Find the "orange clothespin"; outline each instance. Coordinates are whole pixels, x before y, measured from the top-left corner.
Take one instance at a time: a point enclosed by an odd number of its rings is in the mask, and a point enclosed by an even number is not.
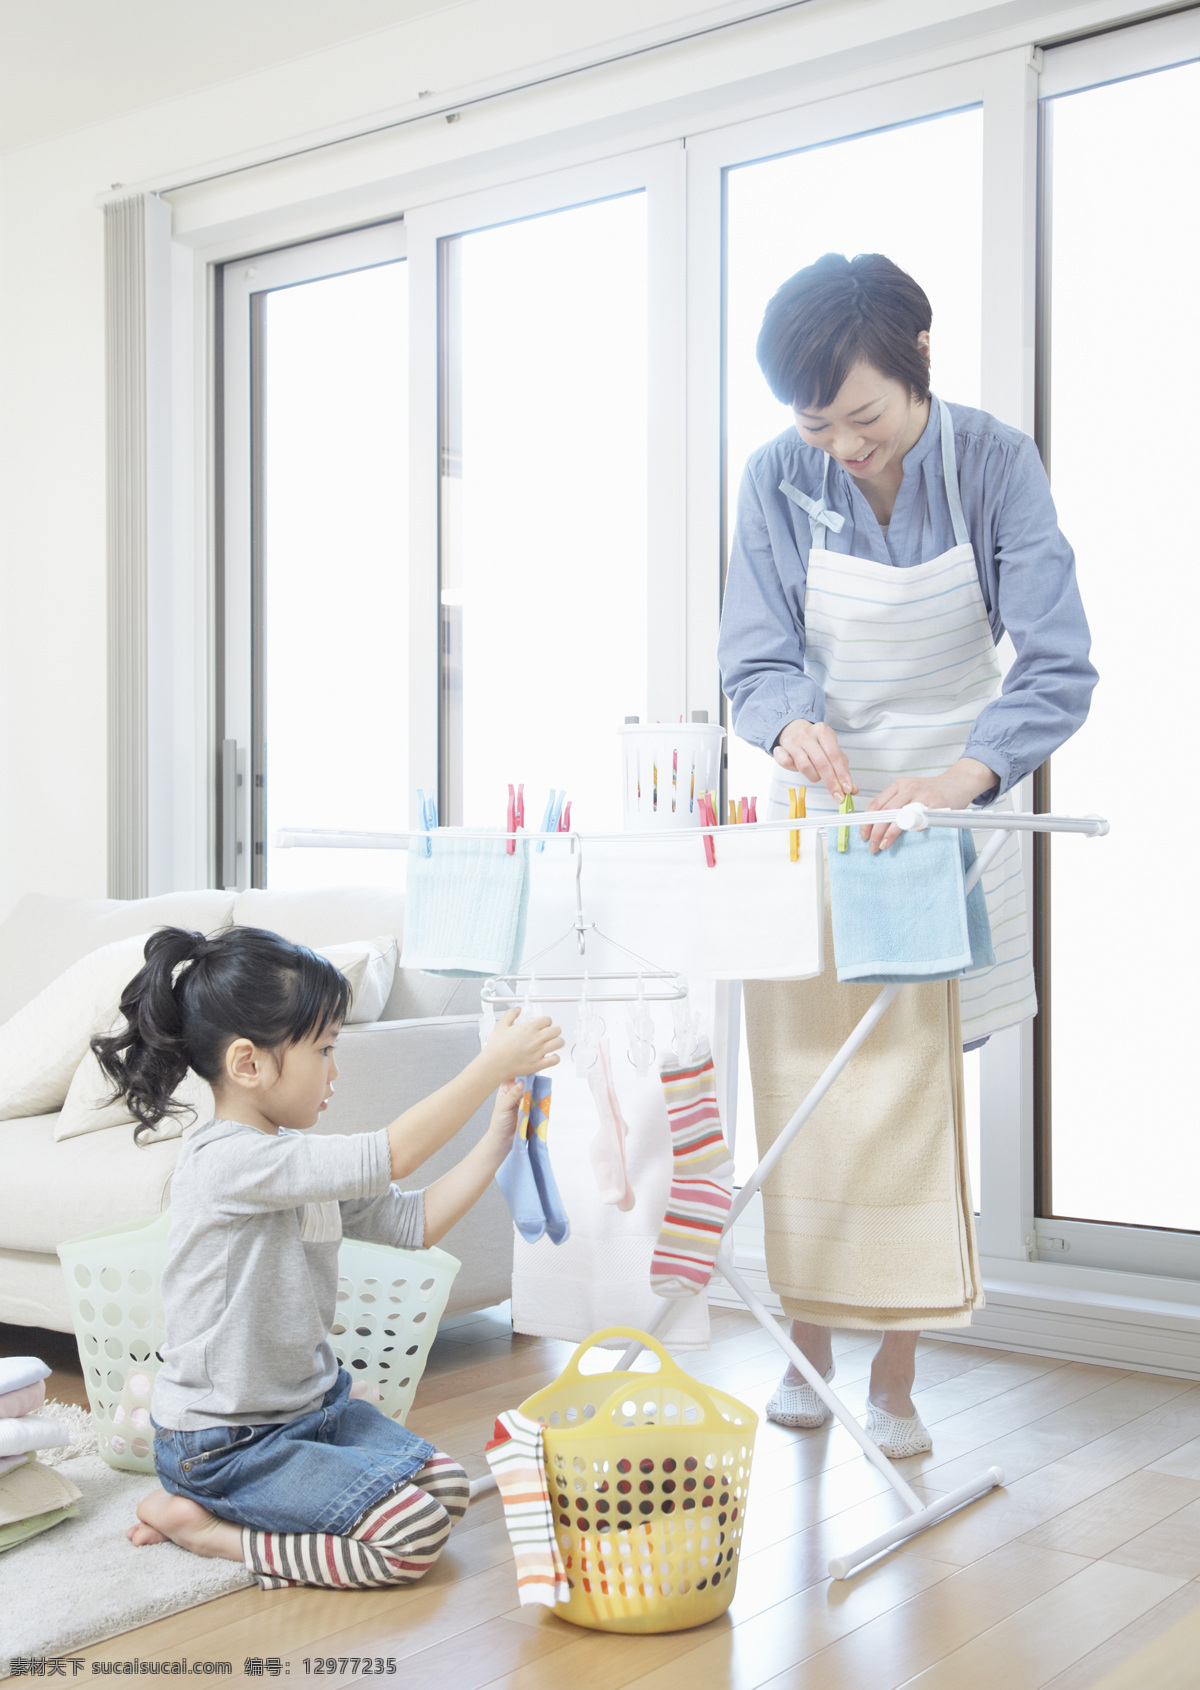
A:
[[[729,825],[737,825],[739,819],[737,811],[737,802],[731,799],[728,801],[729,819]]]

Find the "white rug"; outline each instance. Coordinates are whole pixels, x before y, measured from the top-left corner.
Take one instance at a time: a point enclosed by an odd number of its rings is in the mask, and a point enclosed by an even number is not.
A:
[[[80,1649],[253,1583],[243,1564],[195,1556],[170,1543],[136,1548],[125,1538],[139,1500],[155,1487],[153,1476],[115,1472],[96,1454],[72,1454],[54,1465],[81,1490],[78,1514],[30,1540],[0,1554],[0,1679],[9,1674],[11,1657],[52,1657]]]

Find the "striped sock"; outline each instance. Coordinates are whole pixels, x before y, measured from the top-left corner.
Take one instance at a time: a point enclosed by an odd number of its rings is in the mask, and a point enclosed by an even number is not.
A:
[[[243,1559],[262,1589],[300,1585],[316,1585],[338,1589],[371,1588],[411,1584],[420,1579],[438,1559],[454,1522],[465,1510],[469,1487],[465,1471],[446,1456],[434,1456],[421,1472],[430,1477],[430,1491],[410,1482],[399,1486],[365,1511],[345,1537],[326,1533],[274,1533],[242,1528]]]
[[[671,1131],[673,1175],[664,1221],[651,1264],[651,1288],[660,1296],[674,1298],[699,1293],[709,1281],[732,1198],[730,1181],[733,1166],[724,1137],[716,1098],[714,1069],[711,1055],[703,1048],[690,1063],[675,1067],[664,1065],[661,1072]]]
[[[520,1605],[536,1603],[551,1607],[569,1599],[569,1589],[556,1537],[543,1461],[541,1425],[513,1410],[501,1414],[495,1422],[494,1435],[485,1452],[497,1482],[516,1563]]]

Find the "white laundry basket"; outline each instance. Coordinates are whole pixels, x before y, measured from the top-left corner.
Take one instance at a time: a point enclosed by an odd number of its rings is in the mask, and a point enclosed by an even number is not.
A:
[[[713,723],[696,722],[628,723],[621,729],[624,824],[627,830],[698,828],[702,823],[697,801],[702,792],[719,792],[724,728]]]
[[[166,1256],[170,1210],[68,1241],[58,1246],[101,1457],[113,1468],[153,1474],[154,1466],[150,1400],[165,1335],[159,1283]],[[403,1421],[411,1406],[460,1262],[440,1249],[409,1250],[344,1238],[340,1244],[337,1304],[330,1339],[335,1355],[355,1380],[377,1386],[380,1408],[392,1418]]]

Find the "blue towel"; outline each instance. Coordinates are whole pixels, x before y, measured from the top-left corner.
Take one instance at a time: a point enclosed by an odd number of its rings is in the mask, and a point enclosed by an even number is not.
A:
[[[433,833],[428,857],[416,841],[408,853],[407,885],[401,966],[451,976],[489,975],[510,972],[517,966],[523,950],[529,890],[528,843],[521,840],[511,856],[502,839],[461,838],[447,830]]]
[[[965,897],[965,875],[976,859],[971,831],[937,828],[903,833],[887,851],[872,855],[855,826],[851,826],[848,851],[838,852],[831,841],[829,860],[832,923],[838,982],[877,983],[911,983],[952,978],[995,963],[988,915],[981,882]]]

